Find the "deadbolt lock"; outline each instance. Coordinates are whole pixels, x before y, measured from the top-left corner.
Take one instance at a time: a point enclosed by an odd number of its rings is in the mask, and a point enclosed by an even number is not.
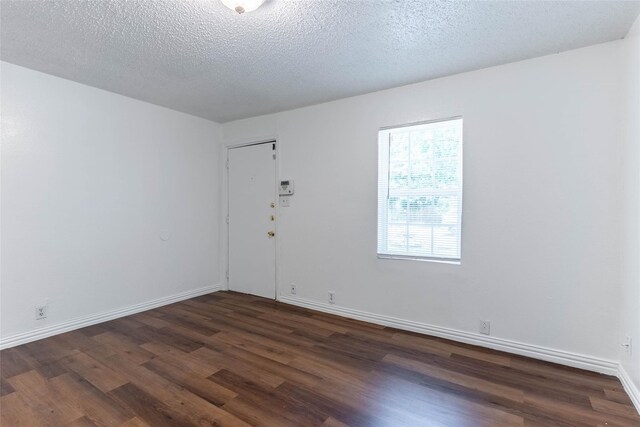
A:
[[[267,233],[270,238],[275,236],[275,232],[274,231],[270,231]]]
[[[273,202],[271,202],[270,205],[271,208],[275,208],[275,203]]]

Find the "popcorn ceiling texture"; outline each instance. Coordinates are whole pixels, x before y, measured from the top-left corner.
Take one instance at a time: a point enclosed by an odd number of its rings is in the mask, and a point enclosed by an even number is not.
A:
[[[186,1],[5,1],[1,2],[1,58],[5,61],[220,122],[284,110],[443,76],[581,47],[624,37],[640,10],[640,2],[605,1],[601,2],[444,2],[413,0],[382,1],[332,0],[269,0],[255,12],[237,15],[216,0]]]

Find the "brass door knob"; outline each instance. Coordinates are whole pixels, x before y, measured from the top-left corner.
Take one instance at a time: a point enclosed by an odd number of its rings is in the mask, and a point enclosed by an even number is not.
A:
[[[274,231],[270,231],[267,233],[270,238],[275,236],[275,232]]]

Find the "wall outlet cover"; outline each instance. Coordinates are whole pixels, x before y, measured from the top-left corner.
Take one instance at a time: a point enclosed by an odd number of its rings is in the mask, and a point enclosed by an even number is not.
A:
[[[632,340],[631,336],[627,335],[622,345],[624,346],[625,351],[628,355],[632,355]]]
[[[35,319],[37,320],[41,320],[47,318],[48,312],[48,305],[44,304],[46,305],[40,305],[35,307]]]
[[[490,321],[488,320],[480,320],[479,323],[479,331],[481,334],[490,335]]]
[[[296,290],[296,285],[295,283],[291,283],[290,288],[290,292],[292,295],[296,295],[297,289]]]
[[[335,291],[329,291],[328,294],[328,300],[330,304],[335,304]]]

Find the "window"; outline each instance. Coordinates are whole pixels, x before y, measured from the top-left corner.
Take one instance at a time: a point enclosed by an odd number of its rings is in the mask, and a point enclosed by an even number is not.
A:
[[[384,258],[430,259],[434,260],[459,261],[461,250],[462,175],[462,117],[448,120],[384,129],[379,131],[378,232],[378,256]]]

